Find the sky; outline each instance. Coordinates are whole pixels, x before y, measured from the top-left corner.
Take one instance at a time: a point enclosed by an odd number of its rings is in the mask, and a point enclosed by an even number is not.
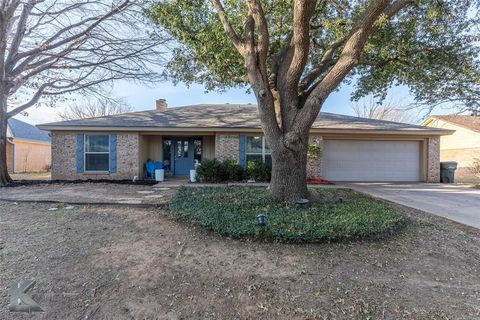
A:
[[[245,89],[232,89],[222,93],[216,92],[210,92],[206,93],[204,87],[200,85],[194,85],[189,88],[182,84],[174,85],[170,82],[164,82],[151,86],[126,82],[120,82],[114,85],[114,94],[125,99],[128,105],[132,106],[134,110],[139,111],[155,109],[155,100],[161,98],[166,100],[169,107],[174,107],[206,103],[218,104],[225,103],[237,104],[244,103],[249,103],[256,104],[256,100],[253,94],[247,94]],[[332,93],[326,101],[321,111],[349,115],[354,115],[352,107],[355,103],[350,100],[350,96],[353,90],[352,85],[342,85],[338,91]],[[19,115],[14,117],[18,119],[33,124],[37,124],[60,121],[58,114],[65,106],[60,105],[56,107],[33,107],[27,110],[27,116]],[[407,89],[398,87],[393,89],[390,95],[395,101],[412,101]]]

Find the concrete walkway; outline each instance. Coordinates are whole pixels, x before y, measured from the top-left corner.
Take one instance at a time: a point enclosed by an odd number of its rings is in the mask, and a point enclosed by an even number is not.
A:
[[[66,182],[45,183],[18,185],[0,188],[0,201],[21,202],[37,202],[60,203],[74,204],[81,205],[85,204],[100,205],[123,205],[146,206],[165,206],[176,191],[180,186],[193,187],[224,187],[236,185],[252,187],[267,187],[268,183],[234,183],[214,184],[190,183],[185,179],[168,179],[161,183],[151,185],[93,182],[72,183]]]
[[[96,183],[86,182],[84,183],[61,183],[41,184],[7,187],[0,188],[0,201],[37,202],[65,203],[71,204],[122,205],[159,206],[164,206],[169,200],[171,196],[176,190],[176,188],[159,186],[105,183]]]
[[[436,184],[416,183],[407,184],[391,183],[347,183],[343,185],[353,189],[362,192],[403,205],[440,216],[447,218],[451,220],[475,227],[480,229],[480,189],[465,185]]]

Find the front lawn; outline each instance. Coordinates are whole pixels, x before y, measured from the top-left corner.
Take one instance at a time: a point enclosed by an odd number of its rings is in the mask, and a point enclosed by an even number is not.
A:
[[[212,230],[216,233],[237,238],[247,238],[271,240],[285,242],[315,242],[349,240],[384,236],[392,233],[405,223],[405,217],[399,210],[386,202],[349,190],[328,188],[315,190],[317,199],[322,199],[322,203],[312,203],[305,207],[297,205],[287,205],[277,202],[271,198],[265,188],[235,187],[210,187],[206,188],[196,187],[183,187],[173,197],[170,203],[171,212],[178,218],[191,221]],[[267,216],[267,227],[262,227],[257,224],[256,216],[262,213]]]
[[[0,202],[0,319],[235,319],[480,319],[479,267],[480,263],[480,235],[477,230],[436,216],[403,207],[409,223],[395,236],[376,241],[356,241],[316,244],[290,244],[253,241],[225,240],[198,226],[174,221],[167,210],[152,207],[106,206],[86,205],[67,209],[67,205],[44,203]],[[10,284],[25,279],[35,279],[37,284],[27,293],[46,311],[41,314],[15,314],[8,311]],[[21,193],[38,191],[37,187],[25,186]],[[76,194],[85,198],[84,189],[79,189]],[[112,184],[108,190],[122,186]],[[55,205],[59,210],[48,210]]]

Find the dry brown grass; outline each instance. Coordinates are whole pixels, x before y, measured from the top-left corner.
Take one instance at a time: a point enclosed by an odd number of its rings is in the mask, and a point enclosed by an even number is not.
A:
[[[170,219],[166,212],[145,208],[82,206],[69,210],[62,206],[49,212],[50,205],[0,203],[0,289],[5,290],[11,282],[31,278],[38,280],[31,296],[47,311],[42,315],[34,315],[40,319],[236,319],[444,319],[475,319],[480,317],[479,301],[480,297],[480,235],[478,230],[423,213],[407,210],[412,223],[399,234],[387,240],[315,245],[295,245],[256,243],[227,239]],[[32,315],[7,312],[8,294],[0,294],[0,319],[31,319]]]

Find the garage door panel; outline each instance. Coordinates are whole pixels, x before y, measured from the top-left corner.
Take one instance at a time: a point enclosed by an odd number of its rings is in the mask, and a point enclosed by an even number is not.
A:
[[[420,181],[420,141],[376,141],[354,140],[325,140],[324,157],[324,175],[326,179],[334,181]]]

